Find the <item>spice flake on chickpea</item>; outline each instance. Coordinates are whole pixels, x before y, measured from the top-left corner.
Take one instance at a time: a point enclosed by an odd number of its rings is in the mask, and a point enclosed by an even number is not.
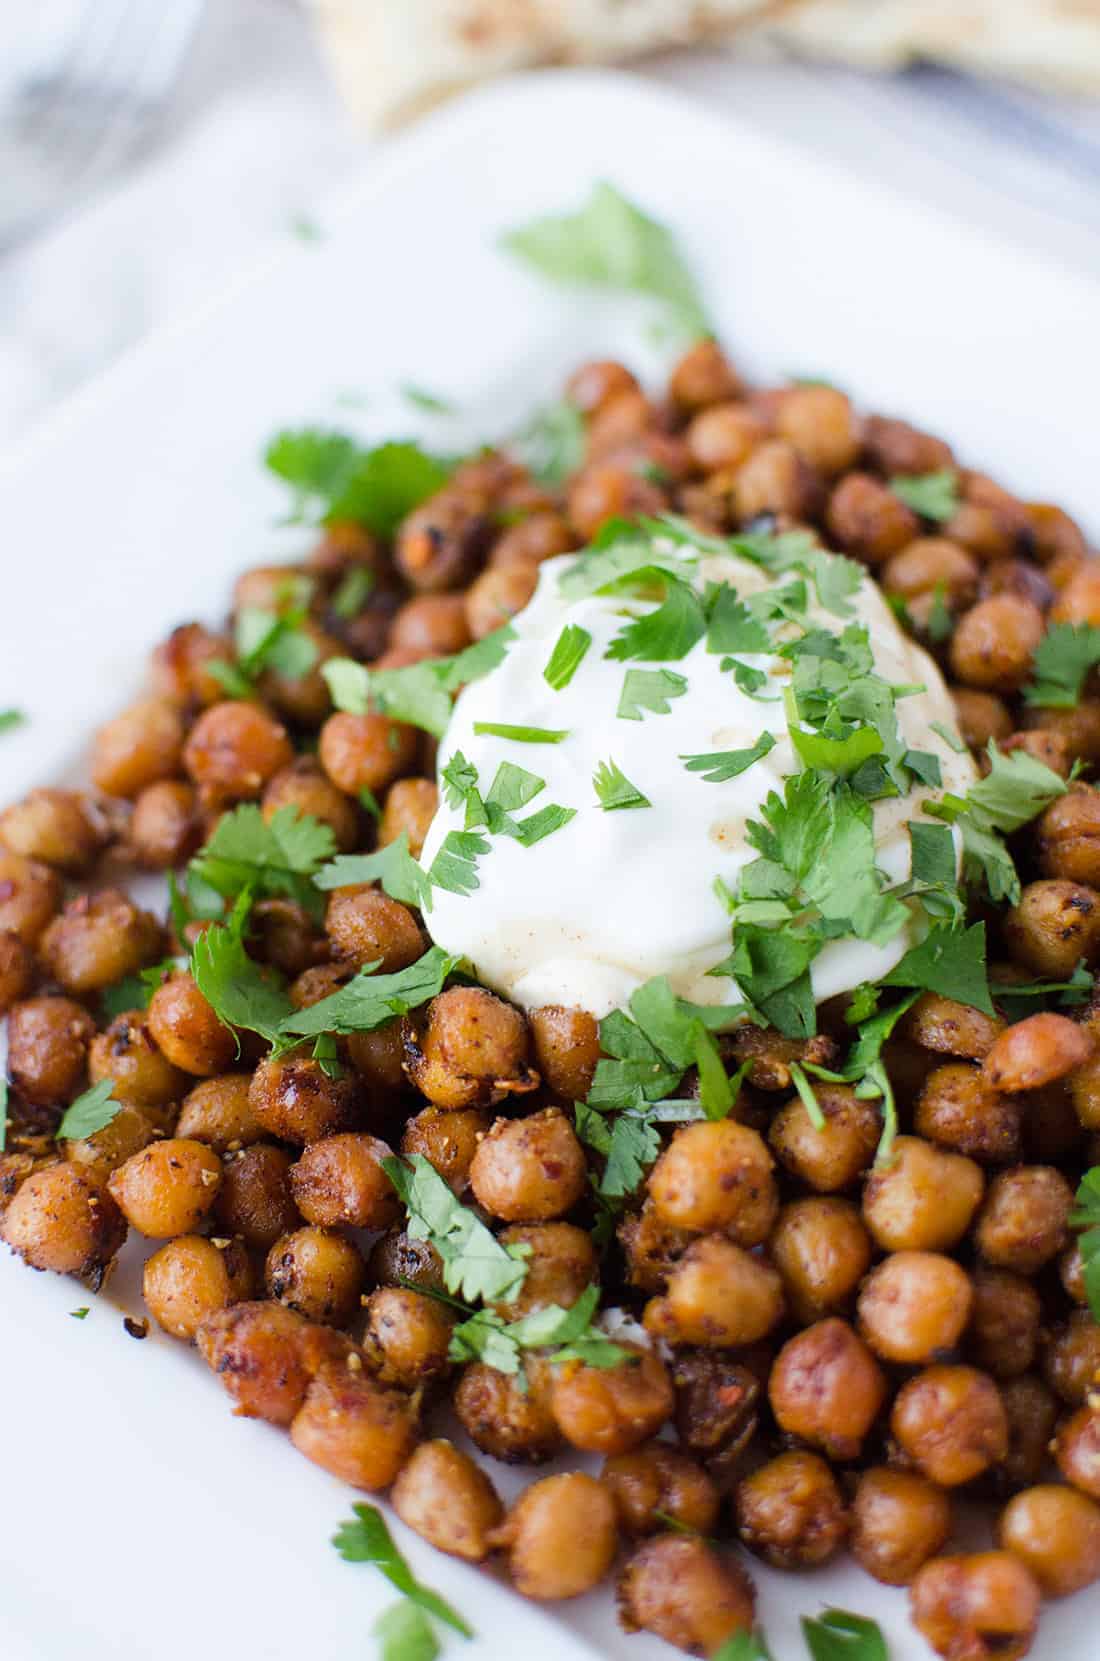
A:
[[[1072,518],[960,464],[946,442],[817,381],[752,386],[706,329],[702,300],[667,231],[606,185],[578,212],[524,228],[507,246],[545,276],[648,298],[693,339],[658,392],[616,360],[588,361],[513,442],[457,459],[313,428],[279,434],[265,457],[317,539],[295,564],[243,571],[222,626],[185,622],[153,651],[149,693],[97,733],[90,791],[39,789],[0,812],[0,1008],[7,1021],[7,1076],[0,1081],[0,1236],[29,1267],[74,1275],[95,1293],[144,1238],[144,1304],[163,1334],[196,1346],[240,1412],[285,1428],[296,1450],[468,1564],[496,1557],[522,1595],[557,1602],[617,1575],[621,1623],[721,1661],[768,1661],[747,1559],[796,1570],[852,1554],[881,1583],[909,1587],[913,1621],[945,1661],[1028,1653],[1044,1597],[1066,1596],[1100,1578],[1100,1498],[1095,1455],[1100,1355],[1100,834],[1100,563]],[[465,1620],[410,1574],[375,1506],[361,1504],[334,1542],[347,1560],[375,1563],[404,1596],[376,1630],[391,1661],[434,1655],[433,1618],[468,1634]],[[833,1609],[802,1621],[813,1660],[885,1661],[875,1622]],[[994,1504],[998,1550],[949,1556],[956,1488]],[[508,1509],[473,1451],[529,1468],[570,1453],[578,1466],[533,1480]],[[164,919],[95,879],[107,864],[169,876]]]

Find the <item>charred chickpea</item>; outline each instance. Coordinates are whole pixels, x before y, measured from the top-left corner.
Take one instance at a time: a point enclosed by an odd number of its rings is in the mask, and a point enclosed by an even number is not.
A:
[[[133,1105],[121,1105],[107,1124],[87,1137],[64,1140],[65,1155],[70,1161],[87,1170],[91,1170],[105,1179],[117,1168],[156,1139],[160,1129],[151,1116]]]
[[[981,1168],[969,1158],[943,1151],[915,1137],[899,1136],[894,1142],[892,1163],[870,1172],[863,1192],[863,1219],[881,1249],[892,1252],[904,1250],[945,1251],[956,1245],[968,1229],[981,1200],[984,1184]]]
[[[716,341],[705,339],[692,346],[678,361],[671,371],[669,382],[669,394],[675,404],[685,411],[695,410],[742,395],[744,388],[739,376]]]
[[[575,538],[564,518],[557,511],[535,510],[504,531],[492,548],[489,564],[494,568],[503,568],[513,565],[538,565],[547,559],[572,550],[576,545]]]
[[[240,1235],[250,1247],[265,1252],[282,1236],[293,1230],[301,1220],[290,1190],[291,1156],[285,1149],[260,1141],[229,1157],[224,1165],[222,1182],[215,1205],[215,1219],[227,1233]]]
[[[546,1085],[555,1095],[568,1102],[585,1100],[589,1092],[600,1052],[598,1024],[594,1017],[583,1010],[548,1004],[531,1012],[529,1020],[536,1067]]]
[[[394,558],[398,572],[417,592],[437,592],[462,588],[471,580],[484,558],[493,537],[492,494],[487,489],[465,489],[457,477],[407,516],[397,535]]]
[[[697,1237],[662,1221],[651,1201],[646,1199],[640,1211],[629,1212],[619,1223],[617,1233],[625,1258],[629,1284],[648,1292],[660,1292],[664,1290],[667,1278]]]
[[[1008,1447],[1008,1424],[1000,1394],[993,1380],[975,1368],[959,1365],[935,1365],[927,1368],[904,1384],[895,1399],[890,1420],[891,1433],[904,1455],[930,1480],[946,1488],[965,1484],[1005,1457]]]
[[[873,1104],[862,1100],[849,1087],[825,1084],[816,1092],[825,1123],[822,1129],[816,1129],[800,1097],[793,1098],[773,1118],[767,1139],[778,1161],[796,1178],[816,1192],[834,1192],[851,1186],[871,1164],[881,1133],[881,1120]]]
[[[162,1108],[181,1098],[189,1082],[188,1077],[169,1062],[156,1046],[143,1011],[133,1010],[118,1016],[91,1041],[88,1057],[89,1078],[93,1084],[104,1079],[113,1081],[113,1099],[141,1108]]]
[[[950,1500],[942,1490],[917,1473],[884,1467],[873,1467],[861,1473],[852,1504],[851,1550],[859,1564],[876,1579],[888,1585],[909,1585],[925,1562],[939,1552],[949,1536],[951,1525]]]
[[[868,1348],[845,1321],[830,1317],[802,1331],[784,1345],[773,1364],[768,1383],[768,1396],[775,1417],[782,1430],[820,1449],[831,1459],[845,1460],[855,1458],[886,1397],[886,1377]]]
[[[1042,1359],[1044,1375],[1049,1385],[1062,1400],[1072,1407],[1092,1405],[1100,1388],[1100,1327],[1089,1310],[1074,1310],[1065,1325],[1055,1330],[1045,1347]]]
[[[414,771],[419,747],[415,729],[377,713],[361,715],[338,711],[327,719],[321,731],[319,753],[321,764],[332,783],[349,796],[357,798],[364,788],[379,796],[401,775]]]
[[[410,909],[374,887],[351,887],[334,890],[326,908],[325,928],[337,957],[360,968],[368,964],[378,964],[380,973],[392,973],[413,963],[425,951],[425,937]]]
[[[393,1154],[386,1142],[367,1134],[342,1133],[311,1142],[290,1172],[290,1192],[302,1216],[311,1224],[329,1228],[343,1225],[377,1231],[390,1227],[400,1213],[400,1203],[381,1162]]]
[[[521,1120],[498,1119],[480,1143],[470,1165],[469,1180],[475,1198],[490,1214],[507,1222],[546,1222],[570,1210],[582,1196],[587,1181],[584,1152],[570,1123],[558,1109],[546,1109]]]
[[[247,936],[250,954],[260,962],[274,967],[285,976],[294,977],[317,964],[318,958],[327,957],[328,945],[321,935],[309,910],[300,903],[285,896],[271,896],[254,901],[248,916]]]
[[[503,1230],[498,1237],[502,1246],[527,1248],[527,1272],[520,1288],[510,1300],[493,1306],[510,1321],[553,1305],[569,1309],[597,1278],[598,1264],[591,1236],[586,1230],[567,1223],[551,1222],[538,1224],[514,1225]]]
[[[926,624],[937,599],[951,610],[958,610],[973,602],[978,587],[979,567],[973,556],[964,549],[942,537],[920,537],[890,557],[882,569],[881,580],[886,593],[904,598],[909,614],[920,624]]]
[[[406,1069],[414,1085],[434,1104],[446,1109],[491,1105],[514,1091],[529,1090],[537,1080],[527,1067],[529,1034],[522,1014],[482,988],[455,987],[442,993],[429,1004],[426,1015],[405,1025]]]
[[[544,1478],[524,1490],[489,1539],[494,1548],[505,1551],[510,1579],[522,1596],[541,1601],[557,1601],[577,1596],[598,1584],[610,1570],[617,1547],[616,1511],[610,1494],[596,1479],[584,1473],[574,1472]]]
[[[618,1587],[620,1622],[628,1632],[641,1630],[653,1633],[673,1646],[690,1653],[712,1655],[735,1633],[751,1631],[754,1620],[754,1589],[746,1572],[730,1553],[717,1550],[701,1538],[667,1533],[654,1536],[635,1549],[620,1576]]]
[[[0,1228],[4,1240],[31,1268],[98,1279],[126,1240],[127,1224],[99,1174],[70,1163],[57,1163],[35,1170],[25,1179],[7,1205]]]
[[[406,836],[410,853],[415,859],[420,857],[428,830],[438,808],[438,788],[433,780],[423,777],[415,777],[396,781],[387,792],[381,819],[378,826],[378,846],[385,846],[397,840],[402,834]]]
[[[103,836],[87,813],[84,800],[78,792],[35,788],[25,798],[0,813],[0,841],[11,853],[72,873],[82,873],[93,861],[103,845]]]
[[[1017,691],[1029,674],[1034,652],[1044,634],[1043,614],[1032,601],[1010,594],[999,594],[980,601],[959,619],[950,646],[950,662],[954,674],[963,684],[997,692]]]
[[[1013,960],[1038,975],[1060,980],[1067,979],[1082,957],[1091,964],[1100,950],[1100,894],[1088,886],[1061,879],[1041,879],[1025,886],[1019,903],[1008,912],[1003,925],[1004,939]]]
[[[1073,1206],[1073,1191],[1060,1172],[1049,1166],[1021,1166],[999,1174],[992,1180],[975,1228],[975,1245],[988,1263],[1023,1274],[1033,1274],[1066,1246],[1068,1237],[1068,1219]]]
[[[867,457],[879,471],[888,477],[923,474],[954,467],[954,458],[951,449],[944,441],[920,430],[901,420],[871,414],[865,421],[863,437]]]
[[[246,1250],[240,1240],[212,1240],[196,1235],[184,1235],[170,1241],[147,1259],[143,1274],[143,1296],[147,1308],[160,1327],[170,1335],[193,1342],[201,1324],[211,1314],[250,1297],[253,1289],[252,1267]]]
[[[1085,1027],[1055,1013],[1041,1012],[1014,1024],[1001,1033],[984,1059],[983,1072],[994,1090],[1007,1092],[1034,1090],[1064,1077],[1089,1060],[1095,1052],[1095,1042]]]
[[[1052,1438],[1058,1413],[1058,1399],[1038,1376],[1028,1373],[998,1382],[1008,1427],[1008,1451],[994,1472],[998,1485],[1011,1492],[1038,1481],[1049,1465]]]
[[[13,930],[0,930],[0,1013],[6,1012],[29,991],[34,979],[35,964],[32,949]]]
[[[94,1022],[81,1005],[65,997],[37,997],[13,1004],[8,1016],[8,1070],[14,1084],[22,1096],[33,1105],[46,1107],[69,1102],[80,1092],[84,1082],[89,1047],[95,1031]]]
[[[401,1140],[400,1151],[407,1158],[418,1154],[423,1156],[454,1190],[458,1194],[463,1193],[469,1184],[470,1169],[480,1141],[489,1128],[488,1116],[477,1109],[460,1109],[448,1111],[429,1106],[408,1121]]]
[[[700,1349],[680,1351],[673,1364],[673,1380],[676,1397],[674,1421],[679,1443],[701,1462],[723,1490],[738,1472],[740,1458],[753,1441],[758,1428],[763,1379],[769,1362],[763,1351],[748,1354],[755,1371],[719,1351]]]
[[[155,990],[148,1006],[147,1019],[150,1032],[160,1051],[175,1066],[184,1072],[201,1077],[224,1073],[232,1066],[237,1054],[237,1044],[233,1032],[221,1022],[189,973],[177,972]]]
[[[181,1137],[154,1142],[137,1153],[112,1173],[108,1183],[109,1191],[130,1224],[146,1237],[167,1239],[192,1232],[213,1208],[222,1178],[222,1163],[209,1147]]]
[[[0,849],[0,930],[13,933],[27,945],[33,945],[61,905],[63,893],[61,877],[51,868]]]
[[[910,1589],[910,1605],[913,1622],[935,1652],[947,1661],[1018,1661],[1030,1651],[1039,1618],[1040,1588],[1028,1567],[1009,1552],[990,1552],[933,1558],[921,1568]]]
[[[488,1476],[469,1455],[443,1439],[420,1443],[397,1477],[390,1499],[399,1518],[437,1549],[470,1562],[481,1562],[490,1554],[490,1536],[503,1519],[503,1506]]]
[[[516,1378],[482,1363],[473,1363],[464,1369],[454,1394],[454,1409],[467,1434],[482,1452],[508,1463],[540,1463],[550,1458],[561,1446],[561,1435],[549,1405],[550,1382],[547,1365],[527,1367],[528,1389],[521,1392]]]
[[[357,1081],[351,1074],[331,1079],[304,1045],[277,1056],[269,1056],[255,1069],[250,1086],[250,1103],[254,1117],[265,1132],[279,1139],[303,1146],[352,1128],[359,1116],[361,1092]]]
[[[671,1343],[721,1347],[731,1347],[758,1342],[778,1324],[784,1311],[781,1277],[771,1265],[719,1235],[710,1235],[694,1240],[668,1273],[664,1296],[652,1299],[645,1308],[644,1323],[648,1332]]]
[[[1100,1507],[1076,1488],[1055,1484],[1040,1484],[1015,1495],[1000,1516],[997,1531],[999,1545],[1021,1560],[1032,1571],[1045,1597],[1064,1597],[1100,1579]]]
[[[197,623],[180,625],[152,653],[151,674],[153,688],[158,697],[173,704],[188,707],[205,707],[224,699],[225,691],[217,677],[209,671],[211,664],[231,661],[235,650],[227,637],[214,633]]]
[[[744,524],[762,514],[785,514],[798,521],[816,517],[824,492],[820,475],[806,462],[792,444],[780,439],[766,441],[753,450],[734,475],[732,494],[734,509],[739,520]]]
[[[347,1325],[359,1305],[359,1297],[366,1280],[366,1265],[358,1249],[340,1233],[308,1225],[282,1237],[270,1247],[265,1264],[265,1283],[268,1295],[312,1321],[337,1326]]]
[[[250,1075],[245,1073],[225,1073],[203,1080],[191,1088],[184,1097],[176,1127],[177,1135],[209,1144],[219,1155],[260,1141],[263,1131],[253,1116],[249,1100]]]
[[[38,945],[41,957],[56,980],[67,990],[79,994],[101,990],[154,961],[164,948],[164,933],[154,914],[139,909],[127,895],[114,888],[83,895],[71,901],[46,929]]]
[[[964,1064],[953,1064],[936,1068],[926,1079],[915,1104],[914,1127],[918,1134],[941,1147],[986,1164],[1006,1163],[1021,1156],[1021,1107],[1015,1100],[994,1090],[980,1068]]]
[[[1047,877],[1066,879],[1095,887],[1100,880],[1100,792],[1090,785],[1076,784],[1062,797],[1051,803],[1038,821],[1037,834],[1041,868]]]
[[[842,1548],[850,1524],[844,1501],[829,1465],[816,1454],[794,1450],[772,1459],[739,1483],[735,1495],[737,1533],[747,1548],[777,1568],[788,1570],[811,1568],[826,1562]]]
[[[475,640],[480,640],[502,626],[526,606],[534,594],[538,579],[538,566],[533,562],[513,560],[507,565],[492,565],[478,576],[465,594],[465,614],[470,635]]]
[[[162,780],[145,787],[136,797],[129,827],[129,841],[137,863],[150,870],[167,870],[182,865],[197,849],[203,836],[194,788],[182,780]]]
[[[859,1330],[863,1338],[881,1359],[897,1364],[919,1365],[955,1348],[970,1317],[974,1294],[968,1274],[953,1259],[932,1251],[897,1251],[880,1263],[865,1280],[858,1301]]]
[[[790,442],[805,461],[825,475],[834,476],[854,466],[859,456],[861,443],[858,426],[849,398],[836,388],[822,385],[804,385],[795,387],[783,394],[778,407],[776,425],[780,437]]]
[[[389,646],[416,651],[421,657],[432,658],[454,655],[470,644],[471,635],[466,620],[466,609],[463,596],[450,594],[421,594],[409,600],[398,609],[391,626]]]
[[[1004,1270],[979,1266],[974,1272],[972,1282],[974,1299],[967,1339],[967,1348],[975,1363],[998,1379],[1021,1375],[1033,1365],[1038,1347],[1042,1308],[1039,1294],[1029,1280]]]
[[[1071,1485],[1095,1500],[1100,1500],[1100,1413],[1084,1404],[1059,1427],[1054,1445],[1055,1458],[1061,1475]]]
[[[666,498],[658,487],[625,463],[609,459],[591,462],[574,476],[567,493],[568,521],[581,540],[590,541],[609,519],[659,513],[666,508]]]
[[[654,1352],[634,1344],[618,1343],[624,1354],[614,1367],[598,1367],[571,1360],[552,1366],[550,1404],[554,1418],[567,1443],[584,1451],[609,1455],[628,1451],[656,1433],[669,1417],[674,1403],[672,1384],[665,1366]]]
[[[901,1029],[905,1035],[926,1049],[946,1055],[975,1061],[984,1059],[1003,1030],[1003,1022],[979,1010],[935,993],[927,992],[922,994],[903,1021]]]
[[[449,1348],[455,1317],[446,1306],[428,1295],[411,1289],[381,1287],[365,1299],[366,1321],[362,1342],[365,1362],[382,1382],[409,1390],[415,1390],[445,1373],[449,1366]]]
[[[630,1536],[639,1537],[654,1533],[663,1526],[663,1519],[671,1518],[688,1531],[707,1535],[717,1519],[720,1501],[718,1489],[699,1464],[666,1442],[655,1440],[627,1452],[610,1456],[604,1462],[600,1479],[615,1501],[620,1527]]]
[[[920,524],[915,514],[883,483],[866,473],[853,472],[846,475],[833,489],[827,506],[826,523],[831,533],[841,547],[872,565],[880,564],[914,541],[920,535]]]
[[[768,435],[767,426],[757,413],[744,403],[726,402],[708,407],[694,416],[687,430],[686,440],[692,460],[705,473],[738,468],[746,461],[752,452]]]
[[[313,756],[299,756],[273,774],[266,784],[261,801],[263,816],[268,823],[281,809],[292,808],[299,815],[317,819],[331,828],[339,852],[352,852],[359,839],[359,815],[353,801],[327,777]]]
[[[94,738],[91,768],[93,784],[107,795],[134,798],[149,785],[171,777],[179,771],[184,746],[185,728],[180,712],[170,703],[161,699],[151,699],[131,706],[99,730]]]
[[[213,806],[260,797],[267,782],[293,760],[293,750],[285,728],[259,704],[247,701],[226,701],[205,711],[192,727],[183,750],[183,765],[188,775],[199,788],[203,800]]]
[[[260,1418],[280,1426],[289,1425],[303,1404],[311,1378],[338,1343],[345,1348],[347,1343],[325,1329],[313,1327],[302,1317],[279,1303],[242,1301],[213,1312],[203,1320],[196,1335],[199,1351],[235,1403],[235,1410],[240,1416]]]
[[[673,1226],[697,1232],[723,1232],[738,1245],[749,1247],[761,1244],[768,1237],[778,1212],[778,1198],[773,1175],[774,1163],[762,1138],[748,1127],[728,1119],[714,1122],[701,1121],[678,1129],[650,1173],[646,1187],[660,1218]]]
[[[324,1362],[308,1387],[304,1401],[290,1425],[291,1440],[300,1452],[341,1481],[370,1492],[379,1492],[390,1486],[406,1463],[418,1441],[417,1409],[411,1398],[372,1379],[354,1352],[343,1361]]]
[[[768,1244],[769,1257],[781,1276],[787,1304],[797,1320],[808,1325],[828,1314],[843,1313],[871,1262],[872,1242],[856,1205],[846,1200],[829,1196],[813,1196],[792,1201],[782,1208]]]

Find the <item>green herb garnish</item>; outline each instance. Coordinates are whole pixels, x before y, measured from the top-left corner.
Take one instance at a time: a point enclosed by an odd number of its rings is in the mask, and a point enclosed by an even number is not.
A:
[[[958,510],[960,503],[957,474],[951,469],[944,469],[925,474],[895,476],[889,480],[890,488],[898,499],[921,517],[936,523],[943,523],[951,519]]]
[[[480,1300],[488,1302],[514,1299],[527,1274],[528,1247],[505,1248],[471,1209],[461,1204],[445,1181],[424,1156],[416,1154],[408,1159],[389,1157],[381,1163],[407,1210],[407,1231],[413,1238],[429,1241],[442,1260],[444,1281],[448,1291],[470,1303]]]
[[[1074,707],[1079,703],[1086,677],[1100,662],[1100,628],[1090,624],[1059,623],[1051,626],[1037,647],[1033,658],[1034,680],[1025,690],[1025,699],[1029,704],[1049,708]]]
[[[599,804],[605,811],[651,807],[651,802],[639,789],[628,780],[613,760],[599,763],[593,777],[593,784]]]
[[[374,1564],[412,1606],[449,1626],[466,1638],[473,1637],[473,1630],[448,1602],[418,1581],[394,1543],[386,1523],[378,1509],[372,1505],[357,1503],[352,1506],[354,1518],[340,1525],[331,1542],[346,1562]],[[411,1636],[418,1648],[396,1650],[386,1656],[386,1661],[420,1661],[427,1656],[419,1629],[386,1621],[390,1642],[397,1635],[403,1635],[403,1643]]]
[[[77,1097],[65,1112],[55,1132],[57,1140],[79,1140],[92,1136],[111,1123],[123,1105],[113,1097],[115,1086],[113,1079],[104,1078]]]
[[[641,670],[633,669],[626,672],[619,704],[616,713],[621,719],[642,720],[645,711],[661,714],[670,714],[670,700],[684,695],[688,687],[687,677],[669,670]]]
[[[383,537],[391,537],[403,519],[447,481],[452,470],[450,463],[427,453],[413,442],[391,442],[367,449],[347,434],[318,428],[283,430],[269,444],[263,457],[268,468],[292,488],[293,496],[292,518],[296,523],[308,519],[329,523],[352,521]]]
[[[568,624],[563,629],[554,648],[543,674],[546,681],[555,690],[561,690],[568,685],[592,643],[592,635],[577,624]]]
[[[558,744],[569,736],[569,730],[549,729],[540,727],[491,722],[474,722],[474,734],[480,736],[495,736],[514,742],[537,744]]]

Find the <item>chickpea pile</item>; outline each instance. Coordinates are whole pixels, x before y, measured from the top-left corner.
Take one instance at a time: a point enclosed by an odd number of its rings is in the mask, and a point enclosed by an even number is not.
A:
[[[995,997],[1034,979],[1062,982],[1100,960],[1100,686],[1091,674],[1076,705],[1043,708],[1021,698],[1049,624],[1100,624],[1100,563],[1069,516],[957,465],[948,444],[893,418],[857,416],[844,393],[822,384],[754,390],[711,341],[684,355],[658,398],[618,362],[585,363],[565,387],[585,426],[584,462],[562,487],[541,486],[503,452],[468,460],[383,543],[354,524],[332,524],[300,566],[250,569],[237,582],[232,607],[281,608],[288,578],[308,594],[305,624],[317,662],[296,678],[265,668],[249,698],[229,694],[217,667],[235,660],[231,631],[184,624],[153,652],[149,693],[96,734],[89,790],[38,789],[0,813],[0,1009],[8,1019],[9,1131],[0,1166],[0,1232],[29,1266],[79,1276],[98,1291],[130,1233],[149,1240],[144,1304],[162,1331],[198,1348],[239,1412],[286,1428],[300,1453],[359,1490],[388,1494],[399,1517],[441,1550],[477,1564],[496,1554],[519,1593],[538,1600],[571,1599],[616,1572],[622,1624],[704,1657],[755,1621],[749,1556],[788,1571],[818,1567],[847,1549],[878,1582],[908,1587],[914,1623],[945,1661],[1016,1661],[1032,1648],[1042,1599],[1066,1596],[1100,1577],[1100,1339],[1070,1218],[1078,1183],[1100,1159],[1100,996],[1010,1021],[926,992],[886,1045],[902,1133],[879,1164],[880,1108],[841,1083],[820,1085],[821,1129],[792,1085],[792,1061],[830,1061],[844,1040],[844,999],[820,1008],[820,1035],[804,1045],[753,1027],[722,1039],[725,1060],[748,1068],[730,1117],[663,1128],[661,1151],[608,1238],[593,1239],[592,1155],[573,1129],[601,1050],[597,1021],[580,1008],[515,1009],[484,988],[456,983],[404,1019],[336,1040],[336,1068],[302,1045],[282,1055],[222,1024],[184,964],[200,923],[177,934],[122,887],[126,872],[181,870],[231,808],[292,809],[326,824],[340,853],[406,840],[416,857],[437,806],[433,740],[383,714],[334,712],[320,665],[336,655],[394,668],[462,651],[528,603],[543,559],[586,545],[610,517],[677,512],[708,533],[803,527],[868,566],[949,678],[966,744],[1032,754],[1072,783],[1012,845],[1024,886],[1018,905],[984,905]],[[421,1155],[505,1245],[527,1250],[529,1269],[505,1319],[573,1305],[589,1286],[630,1317],[613,1367],[528,1355],[524,1380],[481,1361],[455,1363],[439,1254],[413,1235],[382,1161]],[[292,898],[259,899],[248,922],[247,952],[282,976],[297,1009],[312,1007],[371,963],[388,975],[414,963],[429,946],[421,915],[373,885],[328,894],[322,920]],[[942,523],[923,520],[888,481],[937,472],[956,478],[957,507]],[[492,1482],[492,1460],[534,1466],[574,1449],[586,1467],[536,1479],[506,1511]],[[86,1138],[55,1138],[65,1107],[104,1079],[120,1108]],[[987,1551],[951,1550],[956,1502],[978,1496],[996,1511]],[[107,1016],[103,994],[174,955],[146,1004]],[[458,1418],[467,1448],[439,1434],[445,1406]],[[362,573],[357,607],[336,603],[351,574]]]

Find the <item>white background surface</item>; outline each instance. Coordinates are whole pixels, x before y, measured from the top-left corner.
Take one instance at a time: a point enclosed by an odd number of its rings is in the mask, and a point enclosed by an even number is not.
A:
[[[239,566],[294,551],[290,534],[269,529],[283,500],[255,466],[258,447],[276,424],[336,416],[349,388],[365,395],[364,430],[392,431],[398,380],[424,382],[460,400],[470,435],[490,433],[551,390],[577,356],[599,349],[641,361],[639,319],[543,289],[493,250],[495,229],[577,199],[586,180],[601,172],[677,228],[734,354],[752,369],[827,374],[865,401],[945,429],[966,458],[1003,472],[1024,494],[1051,495],[1100,526],[1092,415],[1100,356],[1097,289],[877,194],[804,158],[612,78],[576,76],[503,87],[412,136],[336,211],[325,243],[295,248],[185,329],[163,336],[86,394],[9,463],[0,499],[7,548],[0,657],[33,721],[4,742],[2,797],[77,765],[88,727],[127,696],[151,641],[185,616],[216,616]],[[326,1542],[355,1495],[297,1456],[277,1431],[232,1419],[225,1396],[191,1353],[156,1332],[142,1345],[123,1335],[119,1305],[138,1313],[133,1267],[97,1302],[73,1282],[33,1274],[0,1257],[4,1336],[0,1415],[4,1430],[4,1502],[0,1509],[0,1653],[6,1661],[186,1661],[244,1655],[259,1661],[332,1661],[372,1654],[369,1624],[390,1594],[372,1570],[341,1564]],[[605,1593],[545,1614],[401,1534],[419,1571],[470,1615],[482,1636],[459,1654],[567,1661],[583,1637],[608,1657],[668,1658],[664,1646],[619,1634]],[[753,1568],[776,1661],[802,1661],[796,1616],[828,1600],[878,1616],[891,1638],[893,1661],[927,1656],[904,1619],[904,1601],[847,1567],[793,1580]],[[1100,1591],[1046,1611],[1037,1661],[1094,1661]],[[91,1301],[82,1324],[66,1312]]]

